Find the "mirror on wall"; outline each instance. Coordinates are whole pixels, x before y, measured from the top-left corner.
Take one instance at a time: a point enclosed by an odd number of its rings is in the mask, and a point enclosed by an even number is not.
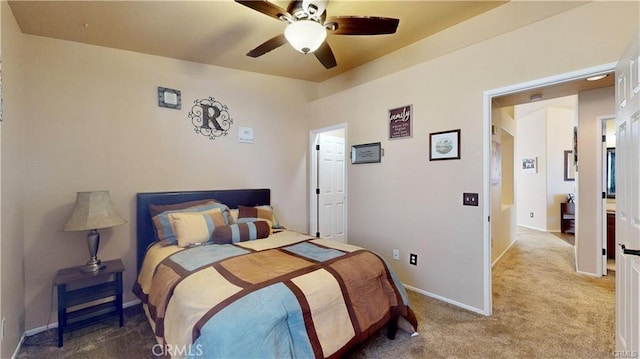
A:
[[[615,152],[616,154],[615,148],[607,147],[606,164],[606,189],[608,198],[615,198],[615,194],[616,190],[615,185],[616,182],[615,177]]]

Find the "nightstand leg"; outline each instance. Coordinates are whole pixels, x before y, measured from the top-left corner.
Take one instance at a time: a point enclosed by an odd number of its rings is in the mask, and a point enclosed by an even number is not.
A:
[[[63,341],[64,327],[66,323],[66,285],[62,284],[58,286],[58,330],[58,347],[63,347]]]
[[[124,323],[123,302],[123,289],[122,276],[122,272],[117,272],[119,273],[116,273],[117,292],[116,299],[117,310],[119,315],[119,327],[123,327]]]

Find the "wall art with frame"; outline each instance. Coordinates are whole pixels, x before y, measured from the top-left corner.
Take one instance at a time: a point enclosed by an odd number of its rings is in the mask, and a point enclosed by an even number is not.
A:
[[[381,143],[377,142],[371,143],[356,145],[351,146],[351,164],[376,163],[380,163],[382,154]]]
[[[455,130],[453,130],[430,133],[430,140],[429,161],[460,159],[461,155],[460,147],[461,145],[461,139],[460,128]]]

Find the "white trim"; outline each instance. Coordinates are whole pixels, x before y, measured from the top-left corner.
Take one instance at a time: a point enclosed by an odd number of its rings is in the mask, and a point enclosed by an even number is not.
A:
[[[521,224],[516,224],[517,226],[534,230],[542,232],[550,232],[546,229],[540,228],[532,226],[525,225]]]
[[[605,248],[609,251],[607,240],[607,200],[607,196],[597,203],[596,212],[598,213],[596,225],[596,242],[601,244],[596,252],[597,262],[597,274],[603,276],[607,275],[607,254],[602,255],[601,250]],[[601,116],[597,116],[596,120],[600,128],[600,132],[596,139],[596,147],[600,149],[596,161],[596,168],[601,169],[597,172],[596,181],[598,188],[606,194],[606,180],[603,175],[606,171],[606,162],[603,162],[607,152],[606,141],[602,141],[602,136],[606,136],[606,121],[611,120],[615,121],[616,115],[605,115]]]
[[[489,316],[484,313],[482,309],[476,308],[441,296],[428,292],[424,290],[420,289],[404,284],[402,285],[408,290],[425,295],[426,296],[448,303],[469,311],[483,315]]]
[[[21,349],[25,339],[25,334],[23,333],[11,358],[13,359],[17,358],[17,356],[19,353]]]
[[[55,322],[50,324],[25,331],[24,335],[22,336],[30,336],[35,335],[53,328],[58,328],[58,322]],[[142,302],[138,299],[132,301],[124,303],[122,307],[125,309],[139,304]]]
[[[492,98],[499,96],[523,91],[536,88],[550,86],[593,75],[608,73],[616,70],[617,62],[613,62],[566,73],[526,82],[503,87],[486,91],[483,94],[483,147],[483,195],[484,199],[483,212],[483,254],[484,252],[483,265],[484,276],[483,280],[484,306],[483,314],[487,315],[491,315],[492,311],[492,294],[491,239],[491,223],[488,221],[484,222],[484,218],[490,218],[491,212],[491,196],[490,190],[491,182],[490,178],[491,174],[491,141],[490,130],[492,114]],[[577,231],[576,227],[576,245],[578,240]],[[575,257],[577,265],[577,251]]]
[[[495,259],[492,264],[492,268],[499,262],[506,253],[510,250],[512,246],[518,242],[518,240],[516,239]]]
[[[597,278],[601,278],[602,276],[596,273],[592,273],[576,270],[576,273],[584,275],[591,277]]]

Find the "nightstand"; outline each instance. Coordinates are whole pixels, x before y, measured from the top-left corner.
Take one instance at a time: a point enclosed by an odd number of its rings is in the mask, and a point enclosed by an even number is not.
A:
[[[79,266],[60,269],[54,279],[54,283],[57,287],[58,299],[58,347],[63,347],[63,333],[68,332],[118,316],[120,328],[124,325],[123,308],[123,293],[122,274],[124,267],[121,259],[101,262],[107,266],[100,271],[87,273],[81,271]]]

